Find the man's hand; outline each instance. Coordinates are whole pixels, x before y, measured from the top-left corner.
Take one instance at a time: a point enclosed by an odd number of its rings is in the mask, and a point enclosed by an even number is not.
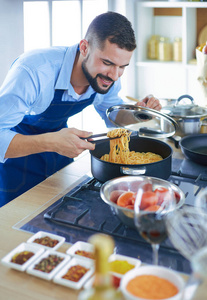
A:
[[[51,150],[65,156],[72,158],[76,157],[80,154],[85,150],[92,150],[96,149],[94,144],[87,141],[86,139],[89,138],[92,133],[90,132],[79,130],[75,128],[64,128],[59,131],[49,134],[51,139],[52,144],[51,145],[52,149]]]
[[[162,107],[159,100],[152,95],[149,95],[144,98],[144,99],[139,102],[137,102],[136,106],[142,106],[146,107],[160,111]]]

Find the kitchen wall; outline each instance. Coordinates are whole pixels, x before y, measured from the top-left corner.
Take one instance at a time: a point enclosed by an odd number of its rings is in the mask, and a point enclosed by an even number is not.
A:
[[[1,85],[13,60],[24,51],[23,24],[23,0],[0,0],[0,85]]]

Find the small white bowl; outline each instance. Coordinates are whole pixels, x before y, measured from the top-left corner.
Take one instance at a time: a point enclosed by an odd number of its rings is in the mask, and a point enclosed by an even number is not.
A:
[[[79,241],[77,242],[70,247],[66,252],[68,254],[79,259],[79,258],[81,259],[85,259],[89,260],[88,259],[92,260],[93,259],[80,255],[74,253],[78,250],[85,251],[89,252],[94,253],[94,246],[92,244],[85,242]]]
[[[70,262],[65,265],[64,268],[62,268],[60,272],[57,273],[53,279],[54,282],[61,285],[75,289],[80,289],[86,281],[86,280],[90,278],[94,272],[94,263],[93,261],[88,259],[88,260],[79,259],[75,257],[71,259]],[[72,266],[76,266],[74,265],[80,265],[89,269],[85,274],[80,280],[76,282],[66,279],[62,278]]]
[[[117,261],[126,261],[130,264],[134,265],[134,268],[138,268],[141,264],[141,261],[138,259],[123,255],[117,254],[112,254],[109,258],[108,262]],[[119,287],[121,278],[125,275],[117,272],[112,272],[111,270],[110,274],[112,275],[112,278],[114,286],[118,288]]]
[[[181,300],[182,298],[183,293],[185,285],[185,281],[184,280],[177,272],[172,270],[165,267],[157,266],[142,266],[142,267],[134,269],[128,272],[122,277],[120,285],[120,289],[124,296],[126,300],[143,300],[143,298],[137,297],[133,295],[127,291],[126,287],[129,281],[134,278],[141,275],[154,275],[167,280],[171,282],[173,284],[178,288],[178,293],[174,296],[163,300]]]
[[[51,280],[58,271],[72,258],[69,255],[52,250],[47,250],[40,256],[38,258],[34,263],[29,266],[26,271],[28,274],[36,276],[47,280]],[[49,273],[44,272],[39,270],[34,269],[37,264],[43,259],[47,258],[50,255],[56,255],[59,257],[63,258],[63,260]]]
[[[134,265],[134,268],[136,268],[140,266],[141,265],[141,261],[138,259],[123,255],[117,254],[111,254],[109,258],[109,262],[116,261],[116,260],[119,261],[126,261],[130,264]],[[120,273],[114,272],[110,272],[113,274],[120,275],[118,276],[122,276],[125,275]]]
[[[27,267],[41,255],[44,251],[45,250],[37,245],[34,245],[26,243],[22,243],[14,249],[1,259],[1,263],[6,266],[21,271],[25,271]],[[16,264],[18,263],[11,262],[12,257],[16,254],[21,252],[23,251],[30,251],[34,253],[34,255],[23,264],[22,265]]]
[[[40,231],[30,237],[27,241],[27,243],[32,243],[36,245],[38,245],[46,249],[47,250],[57,250],[65,241],[65,237],[60,236],[55,234],[47,233],[49,232]],[[39,244],[34,242],[35,239],[40,238],[46,237],[46,236],[50,237],[50,238],[58,241],[58,242],[54,247],[50,247]]]
[[[131,264],[134,265],[134,268],[138,268],[141,264],[141,261],[138,259],[123,255],[117,254],[111,254],[108,260],[110,262],[118,260],[121,261],[126,261]],[[112,279],[113,285],[117,288],[119,287],[120,281],[124,274],[119,273],[115,272],[110,272],[111,276],[112,274]],[[87,289],[92,287],[94,281],[94,277],[92,277],[84,284],[84,288]]]

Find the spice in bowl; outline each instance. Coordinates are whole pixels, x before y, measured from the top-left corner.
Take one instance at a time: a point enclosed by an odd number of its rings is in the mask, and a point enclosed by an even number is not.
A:
[[[138,268],[135,268],[124,275],[123,276],[120,283],[120,288],[125,298],[129,300],[141,300],[145,299],[158,300],[168,300],[172,299],[177,300],[181,300],[183,295],[183,291],[185,287],[185,282],[182,277],[179,273],[166,267],[157,266],[151,265],[146,266],[142,266]]]
[[[11,262],[21,265],[22,265],[31,258],[34,254],[33,252],[27,251],[23,251],[19,253],[17,253],[12,257]]]
[[[74,252],[76,253],[74,254],[82,256],[92,259],[94,259],[95,258],[94,253],[87,251],[82,250],[78,250]]]
[[[42,259],[39,263],[35,265],[34,269],[37,270],[47,273],[49,273],[54,270],[56,266],[64,260],[64,258],[56,255],[50,255],[47,257]]]
[[[127,285],[126,288],[128,292],[137,297],[145,299],[164,299],[169,298],[175,296],[178,292],[178,288],[172,283],[166,279],[164,279],[154,275],[140,275],[130,280]]]
[[[71,267],[70,267],[66,274],[61,278],[65,279],[72,281],[77,282],[89,271],[89,269],[83,266],[79,265],[75,265]]]
[[[32,242],[35,243],[45,246],[53,248],[54,247],[59,243],[59,241],[55,239],[50,238],[49,236],[44,236],[46,237],[37,238]]]
[[[118,273],[123,275],[124,274],[129,271],[135,267],[134,265],[129,263],[128,261],[124,260],[115,260],[110,262],[110,271],[113,272]]]

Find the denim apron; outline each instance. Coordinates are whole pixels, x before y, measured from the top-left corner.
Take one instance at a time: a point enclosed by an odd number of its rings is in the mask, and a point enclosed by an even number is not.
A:
[[[0,207],[12,200],[29,189],[41,182],[54,173],[67,165],[73,161],[73,159],[58,154],[53,152],[44,152],[42,153],[34,154],[24,157],[7,159],[5,163],[0,163]],[[64,90],[56,90],[52,101],[50,105],[43,113],[36,115],[26,115],[20,124],[13,128],[12,130],[21,134],[28,135],[32,135],[50,132],[54,132],[67,127],[67,122],[68,118],[76,114],[92,103],[95,97],[95,93],[88,99],[79,102],[61,101]]]

